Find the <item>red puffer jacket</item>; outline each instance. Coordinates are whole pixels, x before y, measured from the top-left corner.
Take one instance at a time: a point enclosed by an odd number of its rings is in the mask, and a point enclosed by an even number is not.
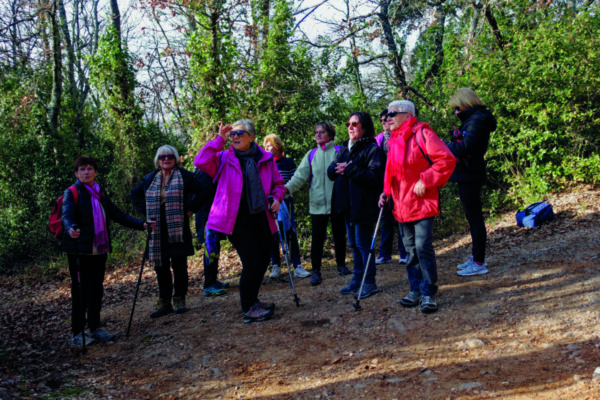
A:
[[[446,183],[450,177],[455,166],[455,158],[449,150],[427,123],[418,122],[415,117],[411,117],[399,128],[393,132],[389,144],[389,149],[384,182],[384,193],[395,200],[393,214],[398,222],[411,222],[439,215],[439,191]],[[425,194],[421,198],[412,191],[420,178],[426,188]],[[429,156],[430,162],[424,157]]]

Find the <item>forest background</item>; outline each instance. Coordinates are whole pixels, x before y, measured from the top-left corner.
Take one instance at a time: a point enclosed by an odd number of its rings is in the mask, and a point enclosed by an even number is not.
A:
[[[9,0],[0,4],[0,260],[0,272],[12,272],[33,267],[51,270],[64,263],[59,244],[48,231],[48,216],[57,197],[74,181],[71,164],[79,154],[93,155],[100,160],[99,181],[121,208],[133,214],[128,192],[152,169],[157,146],[168,143],[178,148],[190,170],[195,153],[215,134],[218,123],[249,117],[257,122],[257,142],[272,132],[283,138],[287,155],[298,162],[314,144],[313,129],[316,121],[329,120],[336,124],[338,144],[348,137],[344,124],[352,111],[367,110],[375,119],[392,99],[410,99],[416,103],[420,120],[429,122],[443,140],[459,123],[446,103],[458,87],[474,88],[498,119],[498,128],[492,135],[488,154],[489,178],[483,198],[491,219],[501,211],[515,208],[576,184],[600,182],[600,19],[596,0],[549,1],[441,0],[325,0],[316,2],[277,0],[140,0],[127,4],[113,0]],[[435,231],[439,235],[466,227],[454,185],[442,190],[442,213]],[[133,235],[114,225],[112,265],[127,261],[132,248],[143,246],[143,234]],[[307,190],[295,197],[304,246],[309,230]]]

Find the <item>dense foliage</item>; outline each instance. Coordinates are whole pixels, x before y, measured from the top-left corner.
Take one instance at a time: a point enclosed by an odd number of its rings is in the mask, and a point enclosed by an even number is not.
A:
[[[366,110],[375,117],[394,98],[409,98],[417,104],[420,119],[430,122],[442,138],[459,123],[446,104],[458,87],[473,87],[498,118],[498,129],[493,133],[487,158],[490,172],[485,199],[490,212],[540,199],[550,191],[562,190],[577,182],[596,183],[600,180],[600,111],[600,21],[595,1],[542,3],[525,1],[471,2],[448,0],[438,2],[383,0],[376,2],[347,1],[338,13],[318,16],[333,28],[316,38],[309,32],[316,27],[303,21],[320,10],[295,9],[292,1],[280,0],[166,2],[142,0],[142,5],[154,27],[149,36],[144,25],[142,37],[122,37],[121,21],[112,14],[113,25],[104,26],[98,15],[97,4],[55,3],[28,11],[28,18],[15,18],[19,10],[3,7],[0,11],[8,25],[0,25],[0,130],[0,269],[5,271],[24,263],[57,258],[59,246],[47,231],[47,217],[54,201],[73,180],[71,164],[78,154],[95,155],[100,161],[99,179],[119,206],[131,213],[127,191],[153,168],[152,160],[157,147],[168,142],[179,148],[189,168],[196,152],[215,133],[219,123],[249,117],[257,122],[259,144],[266,133],[280,134],[287,152],[297,163],[314,144],[312,133],[316,121],[331,120],[338,127],[337,143],[347,138],[344,122],[351,111]],[[439,234],[466,226],[453,185],[442,191],[443,212],[437,229]],[[295,199],[303,235],[306,239],[309,225],[307,193],[303,192]],[[116,244],[125,254],[131,236],[116,228]],[[132,53],[130,43],[152,43]],[[64,13],[64,6],[78,7],[78,12]]]

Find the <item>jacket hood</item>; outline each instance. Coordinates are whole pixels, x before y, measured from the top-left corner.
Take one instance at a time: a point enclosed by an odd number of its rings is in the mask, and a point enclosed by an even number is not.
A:
[[[497,127],[497,123],[496,119],[486,106],[482,105],[475,105],[457,114],[457,116],[463,123],[472,117],[479,119],[480,123],[487,127],[490,132],[495,131]]]

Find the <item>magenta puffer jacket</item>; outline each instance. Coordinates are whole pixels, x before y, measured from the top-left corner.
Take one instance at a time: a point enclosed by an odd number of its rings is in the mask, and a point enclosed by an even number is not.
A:
[[[215,197],[209,215],[206,227],[228,235],[232,234],[240,205],[243,183],[243,177],[241,167],[232,147],[227,150],[223,150],[225,141],[222,137],[218,136],[209,142],[200,150],[194,161],[194,165],[211,176],[217,185]],[[271,153],[265,151],[258,146],[262,156],[258,163],[258,170],[265,193],[265,197],[272,196],[282,203],[285,189],[284,182],[277,168]],[[272,233],[278,232],[275,222],[267,209],[267,217]]]

